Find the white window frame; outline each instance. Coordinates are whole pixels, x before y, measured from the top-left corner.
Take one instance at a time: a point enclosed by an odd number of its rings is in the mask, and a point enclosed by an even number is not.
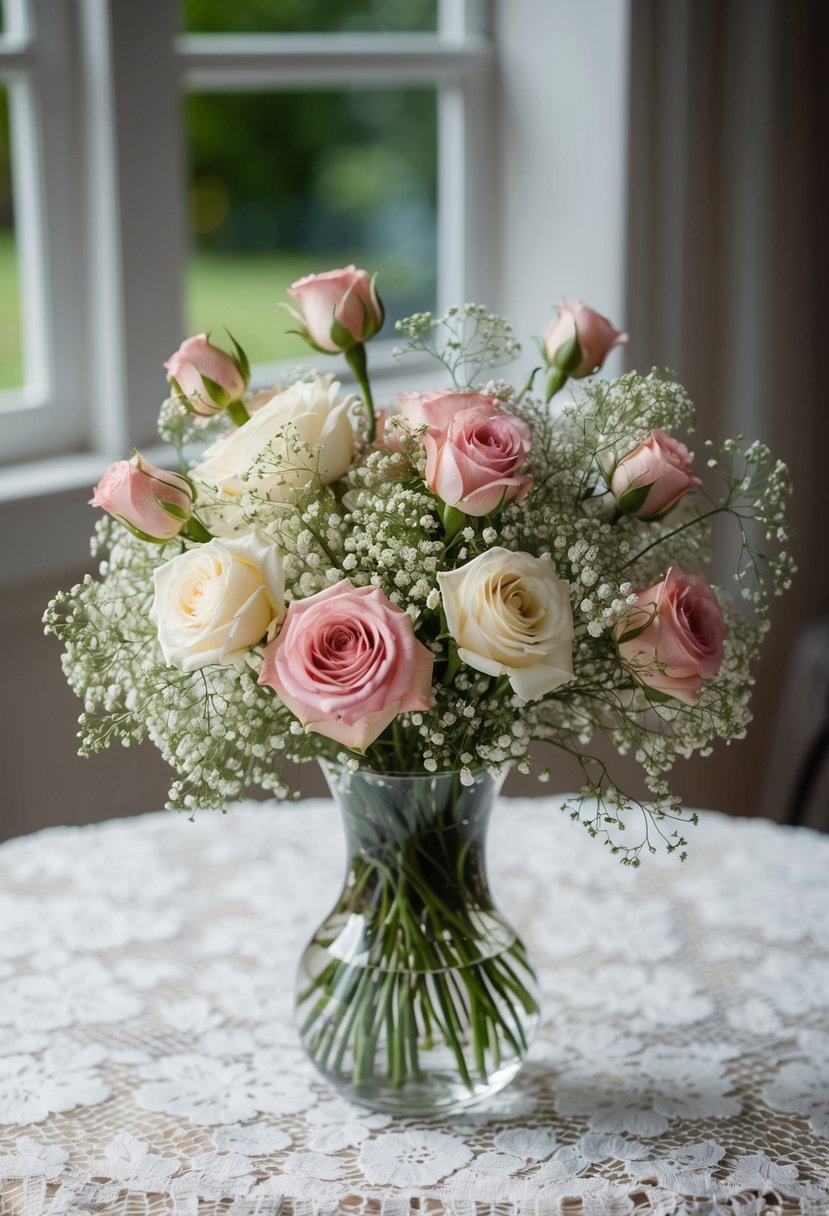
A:
[[[77,193],[82,167],[76,127],[72,120],[75,84],[70,69],[74,38],[66,0],[5,0],[5,31],[0,40],[0,82],[8,89],[12,154],[12,179],[22,327],[23,385],[0,390],[0,461],[39,452],[71,450],[82,442],[84,401],[72,368],[83,342],[83,325],[75,302],[84,241]]]

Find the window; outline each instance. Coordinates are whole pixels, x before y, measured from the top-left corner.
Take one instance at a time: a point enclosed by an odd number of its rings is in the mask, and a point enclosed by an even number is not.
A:
[[[473,0],[349,0],[333,5],[317,0],[238,0],[183,0],[179,6],[123,4],[115,0],[4,0],[0,56],[0,99],[9,95],[11,159],[0,122],[0,308],[9,318],[0,352],[0,465],[73,452],[84,478],[91,466],[84,453],[114,458],[134,445],[152,445],[163,382],[159,365],[187,332],[226,325],[247,345],[254,362],[308,356],[289,338],[277,304],[295,275],[353,260],[383,265],[382,291],[392,317],[469,293],[464,262],[466,177],[473,158],[474,97],[490,57],[487,41],[473,29]],[[380,375],[391,361],[378,344],[373,365]],[[4,210],[3,188],[13,186]]]
[[[187,332],[226,327],[243,341],[252,363],[308,357],[308,347],[291,331],[296,325],[276,302],[290,302],[285,289],[303,274],[351,263],[380,270],[379,285],[388,317],[381,337],[392,338],[394,319],[436,306],[437,97],[435,90],[381,88],[370,92],[354,89],[273,93],[191,93],[184,109],[188,164],[187,206],[190,241],[187,281]]]
[[[511,317],[521,337],[543,332],[553,304],[564,294],[580,294],[623,323],[628,0],[520,0],[176,0],[145,4],[123,0],[0,0],[0,95],[8,105],[7,127],[0,125],[0,248],[0,275],[4,379],[0,384],[0,533],[10,559],[0,563],[0,583],[77,564],[86,550],[91,515],[81,504],[104,466],[136,446],[152,448],[163,380],[160,363],[194,326],[237,325],[256,358],[296,358],[285,345],[277,305],[294,267],[257,272],[257,263],[297,253],[297,271],[326,269],[342,258],[377,257],[383,267],[382,290],[393,309],[404,312],[432,295],[438,307],[468,299],[491,304]],[[282,123],[298,122],[305,100],[324,118],[339,107],[348,111],[347,134],[332,143],[307,137],[298,173],[321,194],[337,179],[336,217],[310,233],[297,223],[287,244],[266,234],[239,250],[233,243],[233,211],[256,202],[256,189],[197,141],[197,120],[253,112],[259,103],[279,109]],[[410,173],[414,135],[398,141],[395,105],[430,131],[415,193],[398,189],[394,158]],[[391,341],[376,341],[369,356],[381,396],[419,379],[420,367],[391,361]],[[359,232],[360,191],[371,173],[383,186],[383,223]],[[250,254],[244,281],[254,306],[232,304],[223,258]],[[340,185],[351,173],[353,193]]]

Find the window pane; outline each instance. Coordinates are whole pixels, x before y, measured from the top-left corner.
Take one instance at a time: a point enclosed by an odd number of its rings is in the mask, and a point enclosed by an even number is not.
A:
[[[183,0],[184,29],[188,32],[284,32],[403,31],[435,31],[437,27],[437,0],[232,0]]]
[[[436,282],[436,93],[432,90],[193,95],[186,102],[189,179],[188,209],[191,239],[188,280],[188,332],[229,329],[256,363],[307,356],[308,348],[299,338],[285,333],[294,323],[276,304],[290,301],[284,290],[299,276],[349,264],[380,270],[379,287],[388,312],[384,336],[393,336],[393,322],[402,316],[434,307]]]
[[[11,183],[11,154],[7,89],[0,87],[0,389],[22,384],[20,301],[17,256],[14,228]]]

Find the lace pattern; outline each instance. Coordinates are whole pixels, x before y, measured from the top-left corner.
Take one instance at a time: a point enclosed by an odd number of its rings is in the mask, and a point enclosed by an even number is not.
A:
[[[226,817],[199,815],[195,824],[166,812],[79,829],[53,829],[0,846],[0,1214],[11,1216],[78,1213],[138,1216],[325,1216],[335,1213],[443,1211],[459,1216],[518,1214],[610,1216],[760,1216],[765,1212],[829,1213],[829,840],[808,831],[704,814],[687,863],[653,857],[638,871],[625,870],[546,800],[504,800],[494,818],[490,853],[494,892],[532,950],[544,987],[545,1023],[524,1072],[488,1106],[451,1119],[396,1119],[344,1103],[318,1082],[299,1049],[291,1019],[293,969],[301,947],[339,890],[342,851],[334,808],[321,800],[288,807],[247,804]]]

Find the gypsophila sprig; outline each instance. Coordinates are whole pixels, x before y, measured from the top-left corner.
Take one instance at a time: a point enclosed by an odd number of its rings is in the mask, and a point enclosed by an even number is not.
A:
[[[452,306],[441,316],[435,317],[429,312],[415,314],[396,323],[394,331],[406,339],[406,345],[394,349],[394,358],[401,359],[408,353],[427,353],[444,366],[455,388],[459,389],[476,383],[485,369],[493,369],[511,362],[520,354],[521,349],[509,321],[477,304],[468,303],[462,306]]]
[[[210,416],[192,414],[171,397],[162,407],[159,430],[179,454],[177,475],[136,460],[113,465],[95,492],[107,515],[95,530],[99,572],[50,602],[44,624],[63,644],[66,677],[84,703],[79,735],[83,754],[150,738],[175,771],[169,805],[189,811],[236,801],[250,785],[287,795],[283,764],[323,758],[354,772],[456,774],[461,789],[509,765],[548,781],[558,753],[575,757],[584,778],[567,811],[624,862],[633,865],[658,848],[685,856],[688,815],[668,781],[676,761],[746,735],[753,667],[768,626],[770,601],[790,586],[787,470],[764,445],[740,438],[692,452],[694,410],[685,390],[668,371],[630,372],[610,381],[575,367],[577,333],[546,389],[567,383],[552,403],[488,372],[514,359],[520,349],[507,320],[474,303],[398,321],[402,350],[435,356],[436,379],[386,405],[376,427],[364,348],[381,316],[373,278],[352,267],[300,281],[305,320],[324,355],[329,341],[357,359],[361,400],[343,393],[333,376],[303,373],[270,390],[245,390],[225,409],[214,391]],[[714,527],[733,527],[738,543],[736,603],[705,579]],[[622,791],[594,745],[600,737],[641,766],[649,799],[633,800]],[[315,300],[331,296],[340,312],[318,324]],[[580,306],[571,318],[599,315]]]

